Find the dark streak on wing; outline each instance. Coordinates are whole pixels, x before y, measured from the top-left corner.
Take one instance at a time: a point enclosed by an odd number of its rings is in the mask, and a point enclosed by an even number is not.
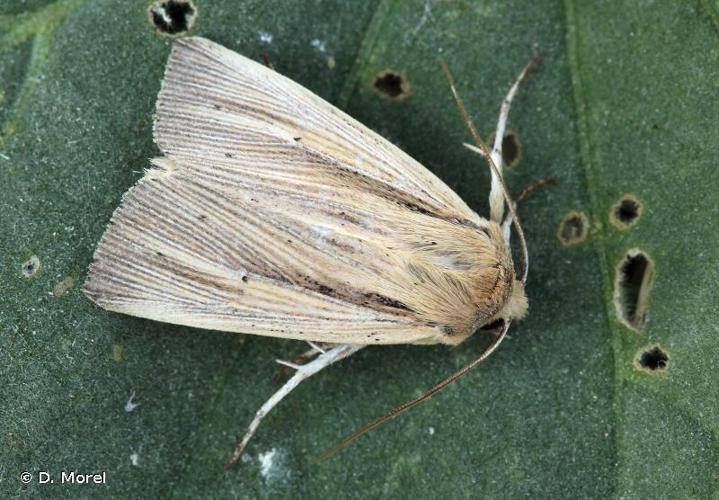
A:
[[[307,274],[299,285],[309,290],[346,302],[397,315],[405,316],[409,313],[415,312],[404,304],[388,297],[374,292],[368,292],[362,293],[350,287],[342,287],[345,289],[339,289],[322,283]]]
[[[392,308],[399,309],[411,312],[411,309],[401,302],[380,294],[374,293],[365,293],[364,295],[367,300],[372,303],[383,305]]]

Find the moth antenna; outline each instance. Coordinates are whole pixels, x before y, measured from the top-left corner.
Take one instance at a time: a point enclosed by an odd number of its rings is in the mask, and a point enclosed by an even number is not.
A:
[[[489,149],[475,128],[473,123],[455,86],[451,72],[447,64],[442,62],[442,67],[450,87],[454,101],[475,142],[486,159],[492,174],[492,183],[498,186],[505,201],[520,244],[520,250],[521,264],[519,278],[522,284],[526,283],[528,272],[528,253],[523,230],[512,200],[500,169],[497,165]],[[501,224],[503,210],[496,209],[490,209],[490,219]],[[523,70],[518,79],[520,82],[535,63],[536,56]]]
[[[325,459],[332,455],[351,442],[367,432],[377,427],[386,421],[391,419],[403,412],[425,401],[470,371],[491,355],[504,339],[511,323],[511,320],[506,320],[502,330],[496,338],[485,350],[482,354],[472,361],[417,398],[406,402],[400,405],[354,432],[332,447],[326,450],[311,461],[316,463]]]
[[[500,173],[502,173],[503,165],[503,161],[502,150],[506,127],[511,104],[515,97],[521,83],[532,69],[543,59],[543,54],[536,54],[524,67],[513,83],[502,102],[494,135],[494,142],[491,153],[493,159]],[[490,193],[490,204],[491,208],[497,210],[498,214],[495,220],[500,221],[503,216],[503,203],[497,203],[493,201],[502,199],[501,187],[493,175]]]

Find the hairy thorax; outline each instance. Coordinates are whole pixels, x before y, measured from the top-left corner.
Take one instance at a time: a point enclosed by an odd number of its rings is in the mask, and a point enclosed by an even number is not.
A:
[[[406,282],[399,285],[394,291],[399,300],[420,320],[439,327],[441,334],[434,342],[458,344],[470,336],[477,328],[500,319],[521,318],[528,309],[523,284],[516,280],[510,251],[504,240],[501,228],[497,223],[478,217],[476,221],[456,220],[435,220],[415,225],[412,229],[411,251],[404,258]]]

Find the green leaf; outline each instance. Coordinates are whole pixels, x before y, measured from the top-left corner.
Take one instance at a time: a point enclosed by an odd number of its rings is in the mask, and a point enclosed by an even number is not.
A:
[[[460,145],[469,139],[437,62],[446,61],[481,133],[490,136],[501,99],[521,67],[537,52],[545,53],[543,62],[521,88],[509,120],[521,144],[521,161],[506,174],[514,193],[537,178],[557,178],[561,185],[536,192],[519,206],[530,249],[530,313],[489,361],[420,407],[370,433],[327,461],[312,466],[309,459],[367,421],[416,395],[476,356],[483,343],[473,339],[458,348],[397,346],[363,351],[305,383],[265,420],[240,467],[225,473],[221,465],[258,406],[274,391],[275,357],[289,358],[305,349],[301,343],[180,327],[106,312],[94,306],[79,291],[94,249],[115,207],[158,152],[151,139],[152,111],[171,42],[149,25],[146,2],[121,0],[10,0],[0,7],[0,284],[0,488],[3,497],[343,497],[347,498],[578,497],[712,497],[719,491],[719,313],[719,183],[716,179],[719,106],[719,3],[713,0],[677,2],[566,2],[435,1],[307,2],[198,0],[193,31],[260,61],[265,53],[276,69],[349,112],[433,170],[481,214],[486,214],[489,175],[481,160]],[[647,309],[645,325],[636,332],[619,319],[615,305],[615,274],[628,250],[640,249],[654,265],[653,286],[639,294],[641,268],[628,279],[624,301],[639,297]],[[411,97],[390,101],[372,88],[374,76],[390,68],[409,80]],[[621,230],[610,222],[610,210],[623,194],[633,194],[644,208],[635,225]],[[572,210],[586,217],[586,240],[564,246],[557,237],[559,224]],[[106,472],[107,485],[58,485],[61,471]],[[658,346],[644,362],[657,370],[640,369],[637,354]],[[40,470],[52,473],[56,485],[37,484]],[[40,259],[28,278],[22,268],[31,255]],[[23,470],[34,474],[30,485],[19,481]],[[125,411],[132,394],[136,409]]]

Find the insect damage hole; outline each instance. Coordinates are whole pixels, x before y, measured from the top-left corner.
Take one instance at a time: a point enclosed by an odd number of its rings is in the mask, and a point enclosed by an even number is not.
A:
[[[643,209],[643,205],[636,197],[631,194],[625,194],[613,205],[610,211],[610,222],[620,229],[626,229],[636,224],[641,216]]]
[[[185,32],[191,29],[194,24],[197,10],[191,0],[163,0],[152,3],[148,9],[148,16],[150,21],[157,29],[161,33],[168,35],[177,35]]]
[[[663,371],[668,368],[670,356],[659,344],[651,344],[638,352],[635,358],[634,363],[637,369],[651,373],[655,373]]]
[[[372,87],[380,94],[392,100],[404,100],[410,96],[410,84],[406,77],[400,73],[389,69],[385,69],[376,74],[373,80]]]
[[[654,279],[654,263],[647,254],[638,249],[630,249],[617,265],[615,277],[614,302],[618,318],[630,328],[636,331],[641,331],[646,321],[648,311],[649,295]]]
[[[504,165],[511,168],[517,166],[521,159],[522,147],[516,132],[512,130],[508,130],[505,134],[502,141],[502,158]],[[493,133],[490,137],[489,144],[493,145],[495,140],[495,136]]]
[[[575,245],[584,241],[587,237],[589,224],[587,216],[584,213],[572,211],[564,216],[557,231],[557,236],[561,243],[566,246]]]
[[[39,258],[35,255],[32,255],[29,259],[22,264],[21,269],[24,276],[29,278],[35,275],[39,271],[41,266]]]

